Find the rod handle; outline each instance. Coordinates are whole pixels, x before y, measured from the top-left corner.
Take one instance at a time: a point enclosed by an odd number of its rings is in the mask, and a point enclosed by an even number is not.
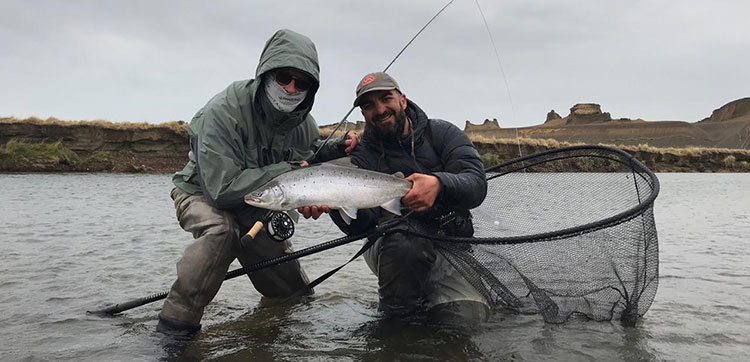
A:
[[[243,235],[240,241],[241,246],[244,247],[249,246],[253,241],[256,235],[261,231],[263,227],[263,223],[260,221],[256,221],[256,222],[251,228],[248,232],[247,234]]]

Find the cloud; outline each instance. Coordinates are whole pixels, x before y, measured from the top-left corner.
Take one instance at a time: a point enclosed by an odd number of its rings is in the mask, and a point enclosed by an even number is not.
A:
[[[225,1],[219,2],[161,1],[98,2],[6,1],[0,6],[0,90],[0,115],[162,122],[179,119],[188,120],[208,99],[232,81],[252,77],[265,40],[279,28],[290,28],[309,36],[315,42],[320,55],[322,84],[313,113],[322,125],[338,121],[349,110],[356,82],[366,73],[383,69],[405,44],[446,2],[425,0],[404,2],[390,0],[368,3],[341,0],[321,2],[294,0],[280,2],[266,1]],[[456,0],[415,40],[390,69],[408,95],[432,117],[446,119],[462,126],[466,119],[477,123],[486,118],[498,118],[502,127],[526,126],[540,123],[551,108],[563,115],[577,102],[596,102],[616,117],[697,121],[728,101],[748,96],[750,45],[750,27],[743,18],[750,8],[746,1],[656,1],[642,2],[581,0],[562,2],[541,0],[492,2],[479,1],[502,63],[502,72],[475,1]],[[355,110],[350,120],[362,119]]]

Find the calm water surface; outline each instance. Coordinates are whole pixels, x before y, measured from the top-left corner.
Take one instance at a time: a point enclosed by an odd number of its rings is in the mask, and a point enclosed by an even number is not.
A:
[[[624,327],[618,322],[594,322],[574,319],[562,325],[546,325],[540,317],[497,312],[489,322],[473,330],[446,330],[434,326],[394,324],[380,320],[377,310],[377,282],[362,260],[355,261],[317,288],[314,300],[296,305],[261,307],[259,296],[245,276],[226,282],[213,302],[207,308],[201,333],[187,345],[176,349],[153,332],[161,302],[137,308],[111,319],[87,315],[85,311],[167,290],[175,275],[175,264],[192,237],[178,227],[169,195],[170,175],[76,174],[0,174],[0,357],[4,361],[136,361],[140,360],[295,361],[465,360],[488,361],[632,361],[655,360],[678,361],[744,361],[750,353],[750,196],[750,174],[660,174],[661,193],[656,202],[655,214],[660,241],[660,287],[650,310],[636,327]],[[345,262],[361,246],[358,242],[301,259],[311,278]],[[316,221],[302,220],[295,237],[295,247],[299,249],[342,235],[328,218]]]

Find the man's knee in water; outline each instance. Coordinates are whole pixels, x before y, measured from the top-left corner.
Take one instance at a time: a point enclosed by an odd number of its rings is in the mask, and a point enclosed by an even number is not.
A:
[[[380,301],[379,309],[389,315],[407,315],[422,310],[426,301],[429,274],[436,260],[436,254],[431,241],[419,238],[408,238],[401,234],[394,234],[381,240],[378,252],[378,272]]]
[[[207,227],[204,232],[204,235],[209,234],[215,235],[218,237],[223,237],[222,239],[226,238],[228,240],[234,239],[238,239],[240,234],[240,228],[236,220],[233,218],[225,215],[225,217],[223,217],[221,222],[217,222]]]
[[[213,265],[214,263],[225,264],[221,261],[234,259],[233,251],[236,246],[239,239],[239,228],[236,222],[230,218],[225,217],[222,222],[215,222],[205,226],[199,238],[193,243],[186,248],[182,258],[178,265],[178,275],[181,265],[191,268],[201,266]],[[196,284],[191,287],[201,290],[202,281],[191,281],[190,284]],[[187,275],[194,275],[201,278],[206,277],[201,273],[190,273]]]
[[[487,304],[475,301],[465,300],[460,300],[451,302],[438,304],[429,309],[428,312],[430,319],[440,324],[460,326],[467,326],[479,324],[488,320],[490,311]]]

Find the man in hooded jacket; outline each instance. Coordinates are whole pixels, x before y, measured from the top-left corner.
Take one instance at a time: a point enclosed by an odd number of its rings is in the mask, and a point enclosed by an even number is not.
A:
[[[289,241],[276,242],[263,232],[259,233],[251,245],[240,245],[239,238],[257,221],[262,219],[267,211],[246,205],[243,200],[245,195],[282,173],[317,162],[345,156],[357,145],[356,135],[350,134],[326,145],[321,144],[317,125],[310,113],[319,83],[319,68],[317,52],[312,41],[305,36],[284,28],[276,32],[266,43],[256,70],[256,78],[234,82],[211,99],[192,119],[188,131],[191,149],[187,166],[173,176],[174,189],[171,194],[181,228],[193,234],[195,241],[187,247],[177,266],[177,277],[159,315],[157,330],[169,333],[192,333],[199,330],[204,308],[217,294],[231,262],[236,258],[245,266],[292,252]],[[249,274],[250,279],[258,291],[266,297],[279,298],[290,296],[310,282],[296,260]]]

